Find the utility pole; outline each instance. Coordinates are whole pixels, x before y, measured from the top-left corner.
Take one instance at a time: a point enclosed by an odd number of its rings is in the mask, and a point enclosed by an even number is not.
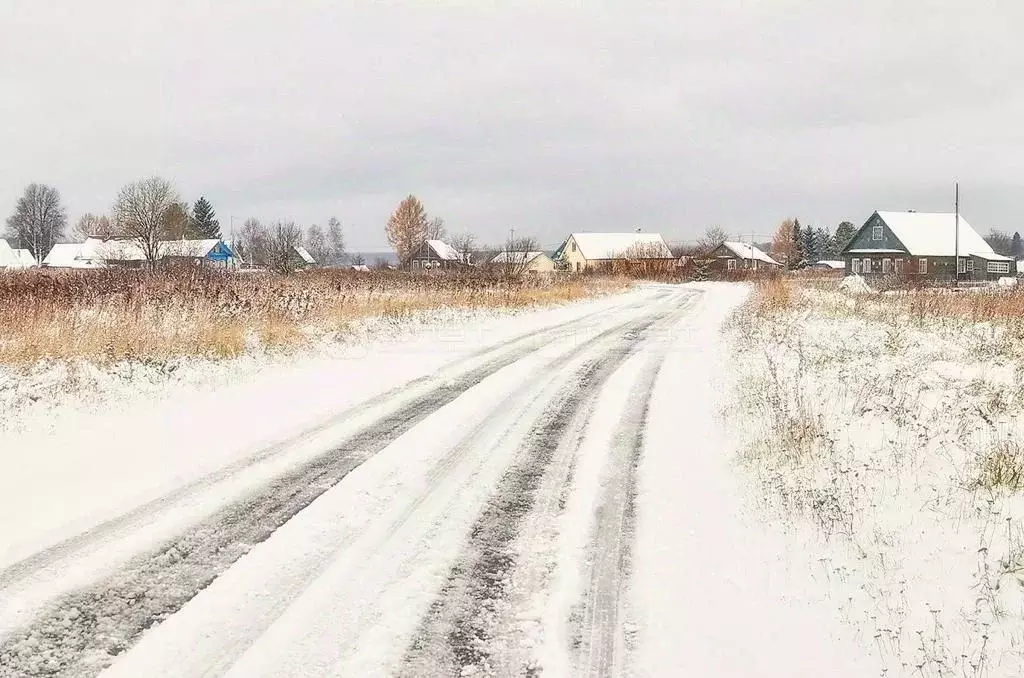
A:
[[[954,287],[958,287],[959,281],[959,196],[958,182],[955,182],[955,259],[955,268]]]

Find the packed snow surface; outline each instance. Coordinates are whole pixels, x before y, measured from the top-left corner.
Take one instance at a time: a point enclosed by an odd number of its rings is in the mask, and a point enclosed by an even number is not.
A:
[[[720,327],[748,293],[744,287],[707,284],[688,286],[647,285],[625,294],[551,310],[453,324],[347,353],[265,367],[253,377],[187,382],[163,393],[100,411],[54,412],[53,426],[0,432],[0,676],[229,677],[546,675],[553,676],[866,676],[877,671],[823,593],[791,574],[786,542],[750,511],[732,462],[735,450],[721,418],[729,360]]]

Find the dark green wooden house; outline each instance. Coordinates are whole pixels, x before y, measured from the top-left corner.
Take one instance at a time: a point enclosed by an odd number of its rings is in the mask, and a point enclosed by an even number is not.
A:
[[[874,212],[842,251],[846,274],[869,277],[888,276],[922,280],[948,281],[953,279],[958,267],[960,280],[984,281],[1016,276],[1016,262],[1012,259],[995,253],[991,247],[963,217],[959,216],[959,228],[955,213]]]

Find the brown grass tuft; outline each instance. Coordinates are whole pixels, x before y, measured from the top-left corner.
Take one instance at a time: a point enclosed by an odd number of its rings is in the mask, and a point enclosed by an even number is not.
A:
[[[991,448],[978,459],[977,473],[974,482],[975,487],[990,490],[1006,490],[1012,492],[1024,491],[1024,451],[1014,441],[1002,441]]]
[[[477,273],[443,275],[388,272],[363,273],[341,270],[318,270],[287,277],[261,272],[236,273],[201,269],[146,271],[106,269],[83,271],[40,270],[0,273],[0,364],[27,364],[46,358],[108,361],[126,359],[162,359],[185,355],[229,357],[242,353],[251,342],[270,347],[287,348],[319,336],[345,330],[352,321],[373,315],[401,319],[418,312],[446,308],[465,309],[520,308],[569,302],[626,288],[631,282],[621,278],[570,276],[510,278]]]

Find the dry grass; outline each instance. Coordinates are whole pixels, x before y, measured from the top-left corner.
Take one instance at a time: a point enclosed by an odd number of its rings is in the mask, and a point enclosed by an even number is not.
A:
[[[446,308],[465,309],[520,308],[568,302],[628,287],[628,279],[566,276],[548,280],[525,277],[514,279],[482,275],[415,275],[391,272],[369,273],[333,270],[310,271],[287,278],[267,273],[233,273],[195,269],[150,272],[107,269],[95,271],[35,271],[0,273],[0,364],[29,364],[45,358],[106,361],[126,359],[161,359],[185,355],[231,357],[254,345],[287,349],[314,338],[347,331],[353,321],[372,316],[403,318],[418,312]]]
[[[1006,490],[1012,492],[1024,491],[1024,451],[1014,441],[1002,441],[992,447],[979,457],[974,485],[979,488],[991,490]]]

